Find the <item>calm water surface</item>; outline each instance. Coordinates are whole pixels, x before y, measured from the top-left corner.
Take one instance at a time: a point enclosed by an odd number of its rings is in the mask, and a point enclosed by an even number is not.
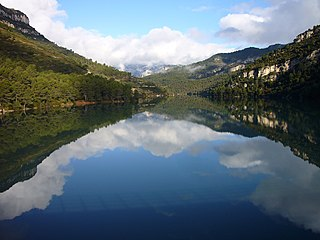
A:
[[[3,190],[0,194],[0,239],[265,239],[320,239],[320,170],[315,163],[318,159],[306,159],[316,150],[312,144],[319,135],[310,135],[305,127],[305,139],[312,138],[310,142],[312,150],[305,152],[282,143],[279,139],[288,142],[292,124],[273,116],[268,109],[267,114],[259,112],[261,120],[255,115],[252,124],[258,121],[255,128],[248,121],[250,112],[244,120],[243,115],[190,107],[184,112],[176,115],[163,112],[164,106],[159,107],[128,116],[122,113],[123,109],[117,109],[118,122],[116,117],[106,123],[96,122],[96,130],[90,129],[84,136],[80,133],[66,143],[61,140],[77,131],[70,127],[61,130],[63,137],[54,141],[63,143],[57,149],[39,157],[36,153],[38,161],[30,165],[23,153],[31,146],[27,145],[16,150],[10,156],[18,155],[22,158],[21,169],[6,162],[3,156],[1,166],[9,172],[13,169],[18,169],[2,181]],[[78,119],[98,111],[106,113],[105,120],[112,109],[96,109],[88,113],[84,111],[77,115]],[[47,137],[40,136],[39,141],[51,146]],[[11,124],[5,123],[0,127],[8,129]],[[40,148],[42,144],[29,143],[33,146]],[[57,138],[58,134],[52,134],[50,138]],[[278,136],[278,140],[271,137]],[[2,156],[8,155],[5,151]]]

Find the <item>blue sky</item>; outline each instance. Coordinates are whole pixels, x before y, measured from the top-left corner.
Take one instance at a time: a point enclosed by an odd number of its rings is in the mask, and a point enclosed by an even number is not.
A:
[[[130,34],[135,34],[140,35],[145,34],[151,29],[166,26],[182,32],[186,32],[192,28],[196,28],[203,32],[211,34],[218,31],[220,19],[231,11],[231,9],[243,1],[239,0],[232,0],[226,1],[216,0],[207,1],[183,0],[175,1],[169,0],[155,1],[145,0],[131,1],[127,0],[107,1],[92,0],[90,1],[77,1],[77,7],[74,6],[74,1],[70,0],[59,0],[60,5],[68,14],[66,21],[67,27],[72,27],[81,26],[87,29],[96,29],[101,33],[107,35],[109,34],[115,37]],[[257,7],[262,4],[257,1],[256,2]],[[90,17],[85,17],[88,12],[90,12]]]
[[[161,64],[187,64],[205,59],[217,53],[228,52],[251,46],[264,47],[277,43],[290,43],[296,35],[320,23],[320,0],[229,0],[225,1],[217,0],[165,0],[159,1],[135,0],[114,0],[110,1],[94,0],[87,1],[65,0],[0,0],[0,3],[7,7],[18,9],[27,14],[30,20],[30,24],[50,40],[93,60],[123,69],[129,64],[142,64],[146,65]]]

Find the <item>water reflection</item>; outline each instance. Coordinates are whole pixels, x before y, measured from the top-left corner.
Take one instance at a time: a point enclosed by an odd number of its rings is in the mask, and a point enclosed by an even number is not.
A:
[[[66,181],[66,177],[71,175],[72,171],[66,167],[72,159],[85,160],[102,152],[107,149],[112,150],[117,148],[136,149],[141,147],[154,155],[159,156],[167,157],[180,152],[195,143],[200,141],[219,140],[230,138],[233,135],[226,133],[220,133],[213,131],[209,128],[204,126],[185,121],[171,120],[163,116],[146,113],[135,115],[132,119],[120,121],[119,123],[95,131],[81,138],[76,141],[62,147],[53,153],[39,165],[35,176],[31,179],[27,181],[18,183],[7,191],[0,194],[0,219],[11,219],[21,214],[34,208],[45,209],[48,205],[53,195],[60,196],[63,192],[63,187]]]
[[[131,117],[133,113],[133,107],[130,105],[95,105],[89,107],[66,109],[68,108],[58,109],[52,109],[48,112],[35,111],[22,114],[18,112],[7,114],[4,116],[0,116],[0,192],[5,191],[18,182],[24,181],[33,177],[36,173],[37,166],[49,155],[60,147],[73,141],[95,129],[115,123],[121,120]]]
[[[247,173],[252,174],[264,173],[271,176],[260,183],[254,193],[250,196],[250,200],[256,205],[261,207],[270,214],[279,214],[300,225],[317,232],[320,232],[320,187],[319,189],[320,173],[319,169],[314,165],[304,162],[300,158],[293,156],[289,148],[284,148],[281,144],[270,141],[264,138],[256,138],[242,142],[230,142],[214,148],[220,153],[220,163],[231,169],[241,169],[245,168]]]
[[[229,133],[221,133],[202,125],[182,120],[174,120],[166,116],[146,112],[125,120],[121,121],[116,124],[97,130],[69,144],[62,147],[53,153],[39,165],[36,175],[27,181],[18,183],[7,191],[0,194],[0,220],[11,219],[35,208],[44,209],[48,207],[53,196],[62,196],[67,177],[73,176],[71,162],[75,160],[85,160],[93,156],[102,155],[106,150],[125,149],[134,151],[141,148],[154,156],[169,158],[184,152],[200,157],[203,153],[208,161],[216,161],[211,156],[216,155],[221,168],[223,168],[219,174],[227,176],[218,178],[209,178],[213,175],[217,175],[218,166],[204,165],[198,170],[193,167],[183,169],[192,176],[207,177],[207,187],[212,187],[212,180],[217,181],[215,186],[225,187],[223,180],[231,175],[236,178],[240,185],[246,179],[253,179],[256,183],[256,187],[244,198],[261,208],[269,214],[279,214],[295,223],[313,231],[320,232],[320,189],[318,185],[320,178],[320,171],[316,166],[304,161],[293,154],[290,148],[262,137],[248,138]],[[183,197],[187,201],[193,197],[190,193],[186,192]],[[175,213],[157,210],[171,216]],[[178,174],[174,171],[170,176]],[[255,176],[264,176],[259,179]],[[153,176],[149,176],[151,182]],[[174,179],[169,177],[168,181]],[[190,179],[189,175],[185,179]]]
[[[319,106],[310,104],[306,105],[293,104],[286,101],[268,101],[260,100],[254,101],[246,100],[224,101],[211,101],[201,98],[184,97],[170,99],[156,106],[153,111],[163,114],[167,114],[178,119],[189,119],[195,122],[208,126],[216,131],[225,132],[230,132],[249,137],[261,135],[266,137],[272,140],[281,142],[285,146],[289,146],[291,150],[295,155],[320,167],[320,149],[319,145],[320,139],[320,126],[319,121],[320,115]]]

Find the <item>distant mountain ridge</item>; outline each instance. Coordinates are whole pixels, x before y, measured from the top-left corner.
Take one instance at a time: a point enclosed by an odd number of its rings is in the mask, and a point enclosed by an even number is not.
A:
[[[5,24],[8,26],[16,29],[22,33],[35,39],[40,40],[47,40],[46,38],[29,25],[29,19],[26,14],[22,13],[22,12],[17,10],[11,9],[5,7],[0,4],[0,22]]]
[[[280,44],[276,44],[270,46],[266,48],[261,48],[251,47],[229,53],[222,53],[216,54],[206,60],[191,64],[186,67],[190,69],[194,69],[194,71],[191,75],[191,78],[198,79],[202,78],[206,78],[214,75],[219,74],[237,71],[237,70],[245,68],[246,64],[250,63],[264,55],[277,49],[284,47],[284,45]]]
[[[249,97],[274,96],[290,98],[310,99],[319,101],[320,85],[320,24],[312,28],[307,30],[296,37],[293,42],[282,48],[265,55],[249,64],[244,68],[236,72],[226,81],[218,84],[212,87],[211,92],[214,96],[225,97],[235,96],[242,97],[251,96]]]
[[[174,65],[160,64],[147,64],[149,65],[143,64],[127,64],[129,65],[125,65],[125,71],[126,71],[130,72],[133,76],[138,77],[145,77],[154,74],[164,72],[175,66]]]
[[[190,79],[198,79],[207,78],[219,74],[227,73],[232,72],[245,68],[245,65],[252,62],[265,54],[273,51],[280,48],[285,46],[281,44],[276,44],[270,46],[266,48],[261,48],[251,47],[229,53],[222,53],[216,54],[205,60],[194,63],[187,65],[176,66],[172,66],[165,68],[161,71],[155,73],[161,74],[165,74],[170,76],[171,74],[175,77],[183,75]]]
[[[320,24],[298,35],[293,42],[285,45],[276,44],[264,49],[248,48],[231,53],[227,53],[217,54],[203,61],[184,66],[176,66],[164,72],[145,77],[149,80],[162,87],[171,95],[194,95],[211,96],[221,98],[240,98],[277,97],[293,99],[305,99],[320,101]]]
[[[246,65],[252,62],[265,54],[285,46],[280,44],[276,44],[262,49],[252,47],[230,53],[222,53],[216,54],[205,60],[188,65],[174,66],[170,66],[167,70],[144,77],[148,80],[165,89],[169,95],[173,95],[196,94],[209,88],[217,82],[228,78],[228,75],[240,69],[244,69]]]

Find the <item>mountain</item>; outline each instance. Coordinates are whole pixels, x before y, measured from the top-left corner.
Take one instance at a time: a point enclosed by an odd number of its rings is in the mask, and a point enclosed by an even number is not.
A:
[[[23,109],[46,108],[54,106],[101,102],[129,102],[146,97],[158,95],[159,89],[152,84],[133,78],[130,73],[126,72],[120,71],[112,67],[94,62],[79,55],[70,50],[58,46],[48,40],[29,25],[29,19],[25,14],[19,11],[6,8],[0,5],[0,114],[4,112],[16,109]]]
[[[191,74],[190,78],[198,79],[205,78],[219,74],[233,72],[245,68],[246,64],[250,63],[264,55],[275,50],[283,47],[284,45],[279,44],[275,44],[268,47],[260,49],[260,48],[251,47],[241,50],[230,53],[224,53],[216,54],[206,60],[191,64],[185,67]]]
[[[17,10],[11,9],[9,9],[5,7],[0,4],[0,22],[7,25],[8,26],[16,29],[22,33],[31,37],[35,39],[48,41],[46,38],[29,25],[29,18],[23,13]]]
[[[293,42],[280,49],[265,55],[240,70],[235,72],[230,78],[211,87],[209,91],[214,97],[248,97],[246,96],[254,97],[269,96],[282,97],[294,99],[307,99],[319,101],[320,85],[320,24],[298,35]]]
[[[174,67],[174,65],[156,64],[151,65],[139,64],[127,64],[129,65],[125,65],[125,71],[126,71],[130,72],[133,76],[138,77],[145,77],[153,74],[165,72],[166,71],[173,67]]]
[[[180,95],[191,94],[203,91],[211,87],[219,81],[227,79],[229,74],[243,68],[247,65],[265,54],[281,48],[285,45],[276,44],[262,49],[252,47],[230,53],[224,53],[216,54],[206,60],[191,64],[182,66],[170,66],[166,71],[162,71],[159,73],[144,77],[144,79],[148,80],[163,88],[171,95]]]
[[[159,74],[163,74],[182,75],[186,76],[190,79],[198,79],[207,78],[214,75],[232,72],[239,70],[244,68],[246,64],[250,63],[264,55],[275,50],[283,47],[284,45],[279,44],[275,44],[263,49],[253,47],[247,48],[230,53],[222,53],[216,54],[209,58],[205,60],[187,65],[181,66],[171,66],[162,70]]]

